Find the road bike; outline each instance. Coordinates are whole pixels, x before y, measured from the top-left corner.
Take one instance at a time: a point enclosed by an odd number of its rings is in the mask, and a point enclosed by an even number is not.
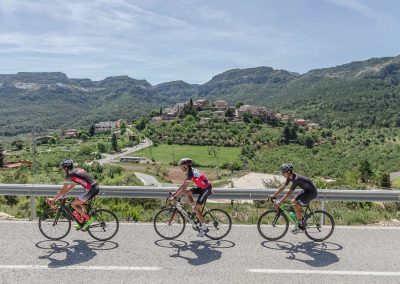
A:
[[[153,222],[156,233],[161,237],[168,240],[177,238],[183,233],[187,222],[191,224],[193,229],[198,232],[200,231],[200,223],[194,212],[189,211],[187,212],[183,209],[179,198],[175,199],[172,203],[169,203],[168,199],[171,195],[171,192],[165,203],[170,205],[167,205],[156,214]],[[220,209],[209,209],[204,204],[202,211],[208,231],[205,235],[212,240],[218,240],[227,236],[231,229],[232,225],[231,218],[228,213]]]
[[[301,231],[298,227],[298,220],[294,213],[294,208],[290,205],[284,203],[277,209],[270,209],[263,213],[260,217],[257,224],[258,230],[261,236],[267,240],[274,241],[281,239],[287,233],[289,226],[289,220],[295,224],[295,228],[292,232],[296,233]],[[312,210],[308,203],[303,212],[303,222],[305,227],[304,232],[307,237],[314,241],[320,242],[329,238],[333,233],[335,225],[333,217],[328,212],[321,210]],[[273,203],[277,200],[275,197],[267,199]]]
[[[59,240],[67,236],[71,229],[71,224],[73,220],[81,231],[86,231],[82,229],[85,224],[81,224],[77,218],[72,214],[73,210],[70,203],[66,203],[67,199],[65,197],[60,199],[59,206],[55,208],[50,208],[46,210],[40,215],[39,222],[39,230],[45,237],[51,240]],[[87,214],[94,218],[95,220],[89,227],[87,230],[90,236],[99,241],[106,241],[111,239],[117,234],[119,227],[119,222],[117,216],[111,211],[104,209],[93,209],[94,198],[86,204]]]

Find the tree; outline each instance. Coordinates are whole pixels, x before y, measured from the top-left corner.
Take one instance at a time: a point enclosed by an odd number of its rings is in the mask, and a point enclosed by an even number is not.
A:
[[[80,137],[83,141],[87,141],[89,138],[89,137],[86,133],[82,133],[80,136]]]
[[[0,168],[4,166],[5,161],[5,157],[3,153],[3,149],[1,143],[0,145]]]
[[[96,125],[92,124],[89,129],[89,134],[91,137],[94,136],[95,132],[95,126]]]
[[[290,144],[289,143],[291,139],[290,127],[287,125],[286,124],[282,131],[282,136],[284,140],[285,145],[286,144]]]
[[[127,129],[125,122],[122,122],[120,129],[120,132],[122,136],[126,131],[126,127]]]
[[[380,186],[385,188],[389,188],[391,186],[390,175],[386,173],[382,173],[384,174],[381,174],[379,178]]]
[[[101,153],[105,153],[107,151],[106,146],[104,143],[100,142],[98,142],[97,147],[99,152]]]
[[[308,148],[312,148],[314,144],[314,140],[312,136],[310,135],[306,135],[305,139],[304,143],[305,141],[305,146]]]
[[[113,133],[112,136],[111,142],[112,148],[114,151],[118,151],[118,147],[117,138],[115,133]]]
[[[236,108],[239,108],[245,104],[243,102],[239,102],[236,104]]]
[[[252,121],[253,116],[249,113],[247,112],[246,111],[243,115],[243,121],[246,123],[251,123]]]
[[[11,144],[15,150],[22,150],[24,145],[23,146],[23,141],[19,140],[16,140],[11,143]]]
[[[368,182],[369,178],[371,177],[373,172],[372,173],[371,165],[367,160],[363,160],[360,165],[359,170],[361,177],[361,181],[364,182]]]
[[[145,129],[148,122],[145,118],[143,118],[139,119],[137,122],[136,120],[135,127],[136,129],[140,131],[143,131]]]

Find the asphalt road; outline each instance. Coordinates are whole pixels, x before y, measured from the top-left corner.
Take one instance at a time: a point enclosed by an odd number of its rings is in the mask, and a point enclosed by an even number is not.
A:
[[[124,148],[122,153],[114,154],[103,154],[105,157],[101,159],[98,160],[99,163],[103,165],[104,164],[111,163],[115,161],[119,161],[119,158],[126,156],[128,156],[132,153],[136,152],[152,145],[152,141],[148,139],[146,139],[145,138],[144,143],[139,143],[141,144],[132,147]]]
[[[146,174],[138,172],[134,172],[137,177],[143,184],[143,185],[148,186],[154,186],[159,187],[163,185],[153,176]]]
[[[156,234],[151,224],[122,224],[116,237],[108,242],[94,241],[88,234],[81,232],[71,232],[63,241],[48,241],[40,234],[36,222],[12,221],[1,221],[0,226],[0,283],[234,283],[400,283],[399,228],[379,228],[357,227],[337,228],[333,236],[325,243],[316,243],[309,241],[305,235],[286,235],[280,242],[267,242],[260,237],[255,226],[235,226],[224,241],[213,241],[196,237],[196,233],[188,228],[178,240],[169,241],[160,239]]]

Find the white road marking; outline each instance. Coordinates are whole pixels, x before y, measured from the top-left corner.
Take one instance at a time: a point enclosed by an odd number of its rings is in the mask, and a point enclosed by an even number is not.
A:
[[[326,270],[299,270],[279,269],[249,269],[249,272],[254,273],[278,274],[309,274],[332,275],[345,275],[366,276],[400,276],[400,272],[382,271],[348,271]]]
[[[54,268],[43,265],[0,265],[0,269],[21,270],[46,270],[50,269],[50,270],[54,269],[61,270],[104,270],[111,271],[109,270],[116,271],[158,271],[163,269],[160,267],[145,267],[123,266],[66,266]]]
[[[350,229],[369,230],[367,229],[374,230],[400,230],[400,226],[349,226],[337,225],[339,226],[335,226],[335,228],[342,229]],[[0,220],[0,226],[3,222],[3,224],[34,224],[38,222],[37,220],[32,221],[22,220]],[[130,225],[149,226],[153,226],[153,223],[128,222],[124,222],[122,221],[121,220],[120,225]],[[233,224],[233,227],[251,227],[256,228],[257,225],[251,224]]]

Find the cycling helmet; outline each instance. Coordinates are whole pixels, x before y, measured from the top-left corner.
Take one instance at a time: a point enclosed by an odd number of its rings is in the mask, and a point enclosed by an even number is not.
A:
[[[281,168],[281,172],[283,173],[288,171],[292,171],[293,169],[293,165],[289,163],[286,163],[282,164]]]
[[[191,166],[193,161],[191,160],[193,159],[187,158],[183,158],[179,161],[178,165],[180,166],[185,165],[189,165]]]
[[[63,160],[60,164],[60,167],[63,168],[65,167],[69,169],[70,171],[73,167],[73,161],[69,159],[65,159],[67,160]]]

